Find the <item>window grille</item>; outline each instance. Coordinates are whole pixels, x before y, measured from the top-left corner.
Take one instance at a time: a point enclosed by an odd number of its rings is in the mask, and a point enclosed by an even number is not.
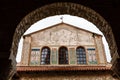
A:
[[[82,47],[78,47],[76,50],[77,60],[77,64],[86,64],[86,53],[84,48]]]
[[[44,64],[42,65],[46,64],[50,64],[50,49],[48,47],[44,47],[42,50],[41,59],[41,64]]]

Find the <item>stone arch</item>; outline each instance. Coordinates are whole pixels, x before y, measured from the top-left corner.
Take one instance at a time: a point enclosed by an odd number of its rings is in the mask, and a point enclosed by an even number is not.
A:
[[[55,3],[41,7],[28,14],[28,15],[24,17],[18,25],[16,29],[14,34],[13,39],[11,50],[11,56],[12,54],[15,58],[16,57],[18,45],[19,41],[21,37],[24,33],[31,25],[44,18],[51,16],[58,15],[67,14],[80,17],[84,18],[89,21],[93,23],[93,24],[97,26],[98,29],[102,32],[103,32],[103,33],[106,38],[109,45],[110,50],[112,58],[114,54],[117,54],[117,48],[113,33],[111,27],[104,18],[99,15],[98,13],[91,9],[79,4],[65,2],[61,3],[63,2],[58,2],[60,3]]]

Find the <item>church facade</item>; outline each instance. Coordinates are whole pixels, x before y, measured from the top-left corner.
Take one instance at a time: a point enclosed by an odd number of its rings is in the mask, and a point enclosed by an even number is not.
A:
[[[87,30],[82,29],[69,24],[64,23],[61,23],[57,24],[41,30],[25,35],[24,36],[23,48],[22,53],[21,61],[17,66],[17,72],[19,75],[21,80],[118,80],[111,76],[111,64],[108,64],[106,58],[103,44],[102,39],[102,35],[95,33],[91,32]]]

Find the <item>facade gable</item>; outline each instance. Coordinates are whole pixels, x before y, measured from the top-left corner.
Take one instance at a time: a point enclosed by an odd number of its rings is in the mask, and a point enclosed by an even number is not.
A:
[[[60,67],[59,63],[65,63],[65,65],[75,65],[80,64],[84,65],[88,64],[89,65],[93,64],[98,65],[96,64],[105,65],[106,61],[105,53],[103,48],[102,37],[101,35],[98,35],[94,33],[78,28],[77,28],[73,26],[61,23],[61,24],[56,25],[39,31],[29,34],[24,36],[24,40],[22,56],[21,66],[34,66],[47,65],[47,66],[51,64],[52,65],[59,65]],[[68,61],[69,62],[64,62],[64,61]],[[63,54],[64,53],[66,54]],[[63,59],[65,60],[62,60]]]
[[[38,45],[36,46],[47,45],[94,45],[94,42],[93,33],[89,32],[85,30],[79,29],[66,24],[59,24],[61,25],[57,25],[53,27],[51,27],[47,29],[42,30],[34,33],[30,35],[32,39],[32,44],[33,46]]]

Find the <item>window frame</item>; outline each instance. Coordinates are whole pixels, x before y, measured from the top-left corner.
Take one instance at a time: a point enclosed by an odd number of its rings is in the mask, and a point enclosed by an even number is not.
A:
[[[64,46],[62,46],[58,49],[58,63],[59,65],[68,65],[69,64],[69,55],[68,55],[68,48]],[[67,62],[65,61],[65,63],[64,62],[63,63],[60,63],[60,50],[62,48],[66,49],[67,52],[67,54],[65,53],[65,55],[64,55],[66,59],[65,60],[67,60]],[[67,58],[66,55],[67,55]],[[62,53],[63,54],[63,53]],[[64,59],[64,58],[63,58]]]
[[[50,65],[51,63],[51,49],[48,47],[46,46],[41,49],[40,61],[40,65]],[[46,55],[48,55],[48,57],[46,61],[48,62],[46,63],[44,59],[45,58],[46,58],[45,54]],[[47,49],[49,51],[46,51],[50,53],[46,53],[46,52],[45,50],[43,54],[43,49]],[[43,62],[43,63],[42,64],[42,62]]]
[[[88,59],[89,64],[98,64],[98,59],[97,59],[96,48],[93,48],[93,47],[92,48],[87,48],[87,52],[88,52],[88,58],[90,57],[90,55],[91,55],[92,57],[91,57],[92,59],[91,59],[91,62],[89,62],[89,59]],[[95,57],[95,60],[93,60],[93,57]],[[93,52],[94,51],[94,53]],[[89,53],[89,52],[91,52]],[[90,54],[91,53],[91,54]]]
[[[76,63],[79,65],[86,65],[87,63],[87,58],[86,49],[84,47],[80,46],[76,48]],[[81,49],[85,51],[83,52],[78,52],[77,49]],[[80,54],[81,54],[81,55],[80,56]]]
[[[39,65],[40,48],[31,48],[31,50],[30,50],[30,56],[29,56],[29,65],[31,65],[31,66]],[[36,57],[38,58],[38,60],[36,64],[34,61],[36,61],[36,60],[33,60],[35,58],[36,59]],[[34,56],[33,55],[34,55]],[[37,56],[36,56],[37,55]],[[34,63],[33,62],[34,62]]]

